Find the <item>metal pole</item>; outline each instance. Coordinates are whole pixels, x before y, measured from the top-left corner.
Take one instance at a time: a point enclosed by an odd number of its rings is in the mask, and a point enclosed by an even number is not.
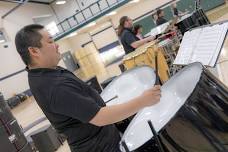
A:
[[[154,136],[154,138],[159,147],[158,147],[160,152],[165,152],[163,148],[159,138],[155,129],[151,121],[152,120],[148,120],[148,123],[152,132]]]
[[[16,5],[18,6],[16,6],[10,10],[5,14],[1,17],[3,19],[9,15],[11,13],[17,9],[21,6],[28,2],[30,0],[25,0],[25,1],[19,4]]]
[[[77,0],[75,0],[78,6],[80,11],[82,10],[80,6],[80,5]]]
[[[61,22],[55,10],[54,9],[51,5],[50,3],[49,7],[50,6],[52,10],[55,15],[58,22],[60,23]]]

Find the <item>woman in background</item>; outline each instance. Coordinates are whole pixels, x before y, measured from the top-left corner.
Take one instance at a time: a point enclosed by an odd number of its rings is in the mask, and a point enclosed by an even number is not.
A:
[[[155,25],[156,25],[156,22],[158,18],[157,13],[157,12],[153,14],[152,15],[152,19]]]
[[[138,24],[134,26],[134,32],[136,37],[140,40],[142,40],[144,38],[142,34],[143,29],[142,26],[143,25]]]
[[[174,18],[175,17],[180,17],[185,15],[189,12],[188,11],[182,12],[181,11],[177,9],[177,4],[175,3],[174,2],[171,6]]]
[[[157,11],[157,16],[156,25],[158,26],[163,24],[167,22],[168,22],[167,18],[166,20],[164,16],[166,15],[165,14],[163,10],[159,9]]]
[[[146,37],[148,38],[138,39],[133,31],[133,23],[132,19],[127,16],[124,16],[120,18],[119,22],[118,31],[118,35],[123,46],[126,55],[127,54],[133,52],[135,49],[149,42],[154,40],[154,37],[152,36]]]

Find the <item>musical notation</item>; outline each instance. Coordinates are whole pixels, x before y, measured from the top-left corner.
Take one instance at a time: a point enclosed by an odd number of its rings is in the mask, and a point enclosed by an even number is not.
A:
[[[174,64],[185,65],[195,62],[200,62],[204,65],[213,67],[216,63],[218,57],[222,48],[224,40],[225,40],[227,31],[228,29],[228,22],[223,22],[225,23],[215,24],[213,25],[195,29],[191,31],[189,31],[185,33],[181,43],[180,48],[176,57]]]

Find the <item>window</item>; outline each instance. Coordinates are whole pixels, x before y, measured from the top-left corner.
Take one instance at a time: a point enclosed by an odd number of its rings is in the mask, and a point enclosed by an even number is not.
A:
[[[51,22],[45,26],[49,33],[53,36],[57,34],[58,32],[59,34],[59,30],[55,22],[53,22],[55,21]]]

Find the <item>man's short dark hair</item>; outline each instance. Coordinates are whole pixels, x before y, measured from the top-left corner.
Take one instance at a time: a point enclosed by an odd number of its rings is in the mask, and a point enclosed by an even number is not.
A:
[[[17,33],[15,39],[15,43],[17,51],[20,55],[24,63],[27,65],[31,64],[31,60],[28,48],[31,47],[38,47],[38,48],[42,47],[41,41],[42,37],[42,36],[39,32],[40,29],[41,31],[44,27],[44,26],[37,24],[32,24],[24,27],[19,31]]]
[[[157,12],[157,16],[159,16],[162,12],[164,10],[158,9]]]

